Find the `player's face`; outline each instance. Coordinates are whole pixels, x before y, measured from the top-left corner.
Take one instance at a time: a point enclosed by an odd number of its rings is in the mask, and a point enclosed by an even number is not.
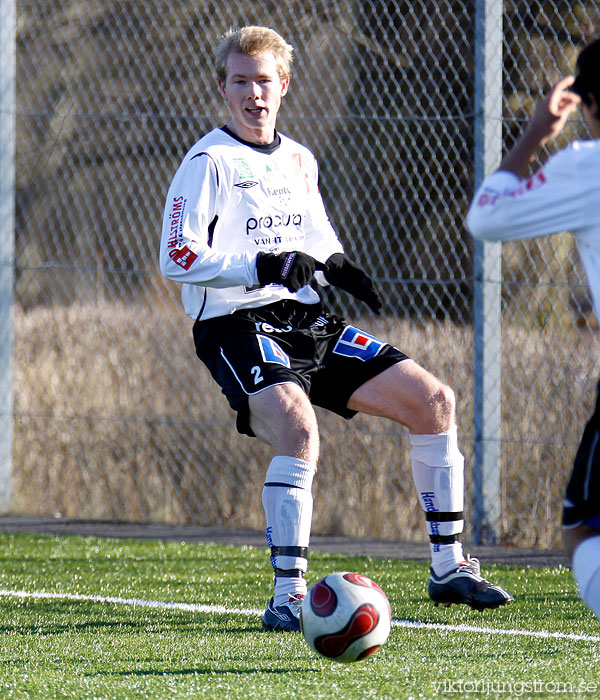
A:
[[[230,53],[226,61],[227,77],[225,82],[219,82],[220,91],[227,100],[232,116],[228,126],[236,135],[245,140],[255,143],[270,143],[274,140],[276,120],[282,98],[287,92],[290,78],[281,80],[278,71],[275,57],[270,51],[254,56],[249,56],[238,53]]]

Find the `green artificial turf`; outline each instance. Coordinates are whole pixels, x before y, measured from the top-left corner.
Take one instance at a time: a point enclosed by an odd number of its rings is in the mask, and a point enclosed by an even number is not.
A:
[[[462,606],[435,609],[426,595],[427,565],[423,562],[312,554],[308,585],[334,571],[355,571],[371,577],[387,592],[395,622],[387,642],[374,657],[346,666],[314,655],[300,634],[263,632],[259,616],[271,594],[272,578],[267,549],[172,542],[0,534],[0,698],[54,699],[204,698],[329,699],[398,698],[594,698],[600,696],[600,623],[580,602],[569,570],[507,567],[483,564],[484,575],[508,589],[516,597],[513,605],[480,614]],[[208,606],[200,610],[162,607],[166,603]],[[593,639],[562,638],[573,635],[590,635]]]

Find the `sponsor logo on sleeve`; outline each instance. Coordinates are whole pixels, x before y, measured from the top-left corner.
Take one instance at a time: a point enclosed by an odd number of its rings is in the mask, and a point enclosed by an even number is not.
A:
[[[180,240],[183,224],[186,201],[183,196],[173,197],[173,199],[170,212],[168,216],[170,223],[169,237],[167,243],[168,248],[176,248]]]
[[[480,207],[493,206],[502,199],[519,197],[527,193],[537,189],[544,185],[548,181],[543,171],[540,171],[513,190],[506,190],[502,192],[496,192],[484,191],[477,200],[477,205]]]
[[[182,247],[184,248],[171,250],[169,255],[175,264],[188,271],[197,258],[199,256],[186,246]]]
[[[377,355],[385,345],[385,342],[357,328],[351,326],[347,326],[338,340],[333,350],[334,354],[360,359],[362,361],[368,361]]]

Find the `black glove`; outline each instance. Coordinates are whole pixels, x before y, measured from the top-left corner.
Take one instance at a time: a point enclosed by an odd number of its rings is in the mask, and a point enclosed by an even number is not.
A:
[[[323,270],[325,266],[309,255],[299,251],[294,251],[277,254],[260,252],[257,256],[256,265],[258,280],[261,285],[280,284],[286,287],[290,292],[295,292],[310,282],[316,269]]]
[[[324,275],[326,279],[330,284],[343,290],[351,294],[358,299],[365,302],[371,309],[374,313],[379,314],[382,308],[382,303],[372,281],[362,269],[342,253],[335,253],[328,258]]]

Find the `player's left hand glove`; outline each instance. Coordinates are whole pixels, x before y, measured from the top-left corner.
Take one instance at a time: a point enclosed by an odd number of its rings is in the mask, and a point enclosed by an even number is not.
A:
[[[343,290],[351,294],[356,298],[366,303],[374,313],[379,314],[382,308],[382,303],[371,279],[364,271],[344,254],[340,253],[335,253],[328,258],[324,272],[324,276],[330,284]]]

